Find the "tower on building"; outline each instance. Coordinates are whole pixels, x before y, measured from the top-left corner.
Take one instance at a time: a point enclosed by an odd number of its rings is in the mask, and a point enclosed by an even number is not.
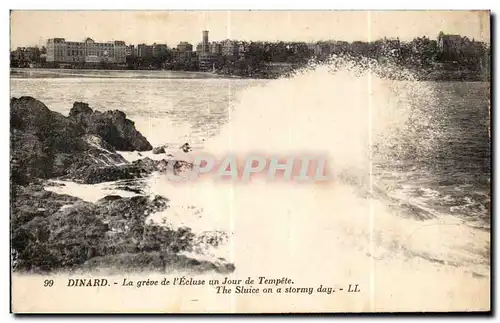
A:
[[[204,30],[202,33],[202,52],[205,53],[209,52],[209,35],[208,37],[209,32],[208,30]]]

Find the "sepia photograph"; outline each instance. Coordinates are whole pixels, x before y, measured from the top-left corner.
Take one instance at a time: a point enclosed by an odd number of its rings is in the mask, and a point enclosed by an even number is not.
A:
[[[11,313],[342,313],[491,312],[491,50],[490,11],[436,10],[408,11],[272,10],[156,10],[10,10],[10,230]]]

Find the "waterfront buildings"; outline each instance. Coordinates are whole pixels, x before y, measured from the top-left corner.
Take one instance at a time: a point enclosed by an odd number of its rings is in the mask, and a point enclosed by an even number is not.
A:
[[[90,38],[85,39],[83,42],[67,41],[63,38],[53,38],[48,40],[46,48],[47,52],[47,62],[60,63],[98,63],[102,62],[113,63],[125,63],[126,59],[126,44],[122,41],[111,41],[103,43],[96,42]]]

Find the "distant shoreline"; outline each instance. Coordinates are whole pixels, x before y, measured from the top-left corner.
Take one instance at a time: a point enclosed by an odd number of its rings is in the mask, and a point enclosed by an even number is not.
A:
[[[237,75],[232,73],[218,71],[214,72],[173,70],[145,69],[83,69],[61,68],[46,68],[42,67],[32,68],[27,67],[23,68],[16,67],[10,69],[10,74],[11,78],[65,78],[75,77],[71,74],[81,72],[90,74],[79,76],[86,78],[138,78],[155,79],[154,75],[141,77],[139,74],[146,73],[168,76],[169,72],[176,78],[184,78],[182,77],[176,77],[175,74],[189,76],[200,76],[201,79],[267,79],[275,79],[294,72],[294,68],[284,72],[280,71],[255,72],[251,75]],[[490,74],[480,71],[454,70],[441,69],[437,68],[429,69],[413,70],[416,80],[421,81],[438,81],[479,82],[490,82],[491,79]],[[106,75],[106,73],[136,73],[139,75],[127,77],[115,75]],[[92,72],[104,73],[99,75],[91,75]],[[398,80],[398,77],[385,76],[388,78]],[[40,74],[37,75],[28,75],[32,72]],[[160,78],[170,78],[168,77],[157,77]],[[188,78],[197,78],[195,77],[185,77]]]
[[[114,69],[82,69],[60,68],[45,68],[41,67],[33,68],[17,68],[10,68],[10,78],[74,78],[76,73],[82,73],[81,77],[85,78],[143,78],[147,79],[164,78],[169,78],[167,74],[171,74],[172,78],[183,78],[185,77],[178,77],[181,75],[188,76],[184,78],[201,79],[227,79],[234,78],[239,79],[243,77],[235,75],[229,75],[217,74],[212,72],[196,71],[168,70],[136,70]],[[121,73],[123,74],[127,73],[136,74],[131,76],[117,75]],[[150,75],[146,75],[146,73],[150,73]]]

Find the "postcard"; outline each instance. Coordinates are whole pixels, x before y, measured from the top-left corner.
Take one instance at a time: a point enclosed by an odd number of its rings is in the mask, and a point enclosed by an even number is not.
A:
[[[489,312],[491,308],[491,121],[490,110],[491,48],[489,11],[49,11],[12,10],[11,14],[10,73],[10,190],[11,312],[16,313],[328,313]]]

